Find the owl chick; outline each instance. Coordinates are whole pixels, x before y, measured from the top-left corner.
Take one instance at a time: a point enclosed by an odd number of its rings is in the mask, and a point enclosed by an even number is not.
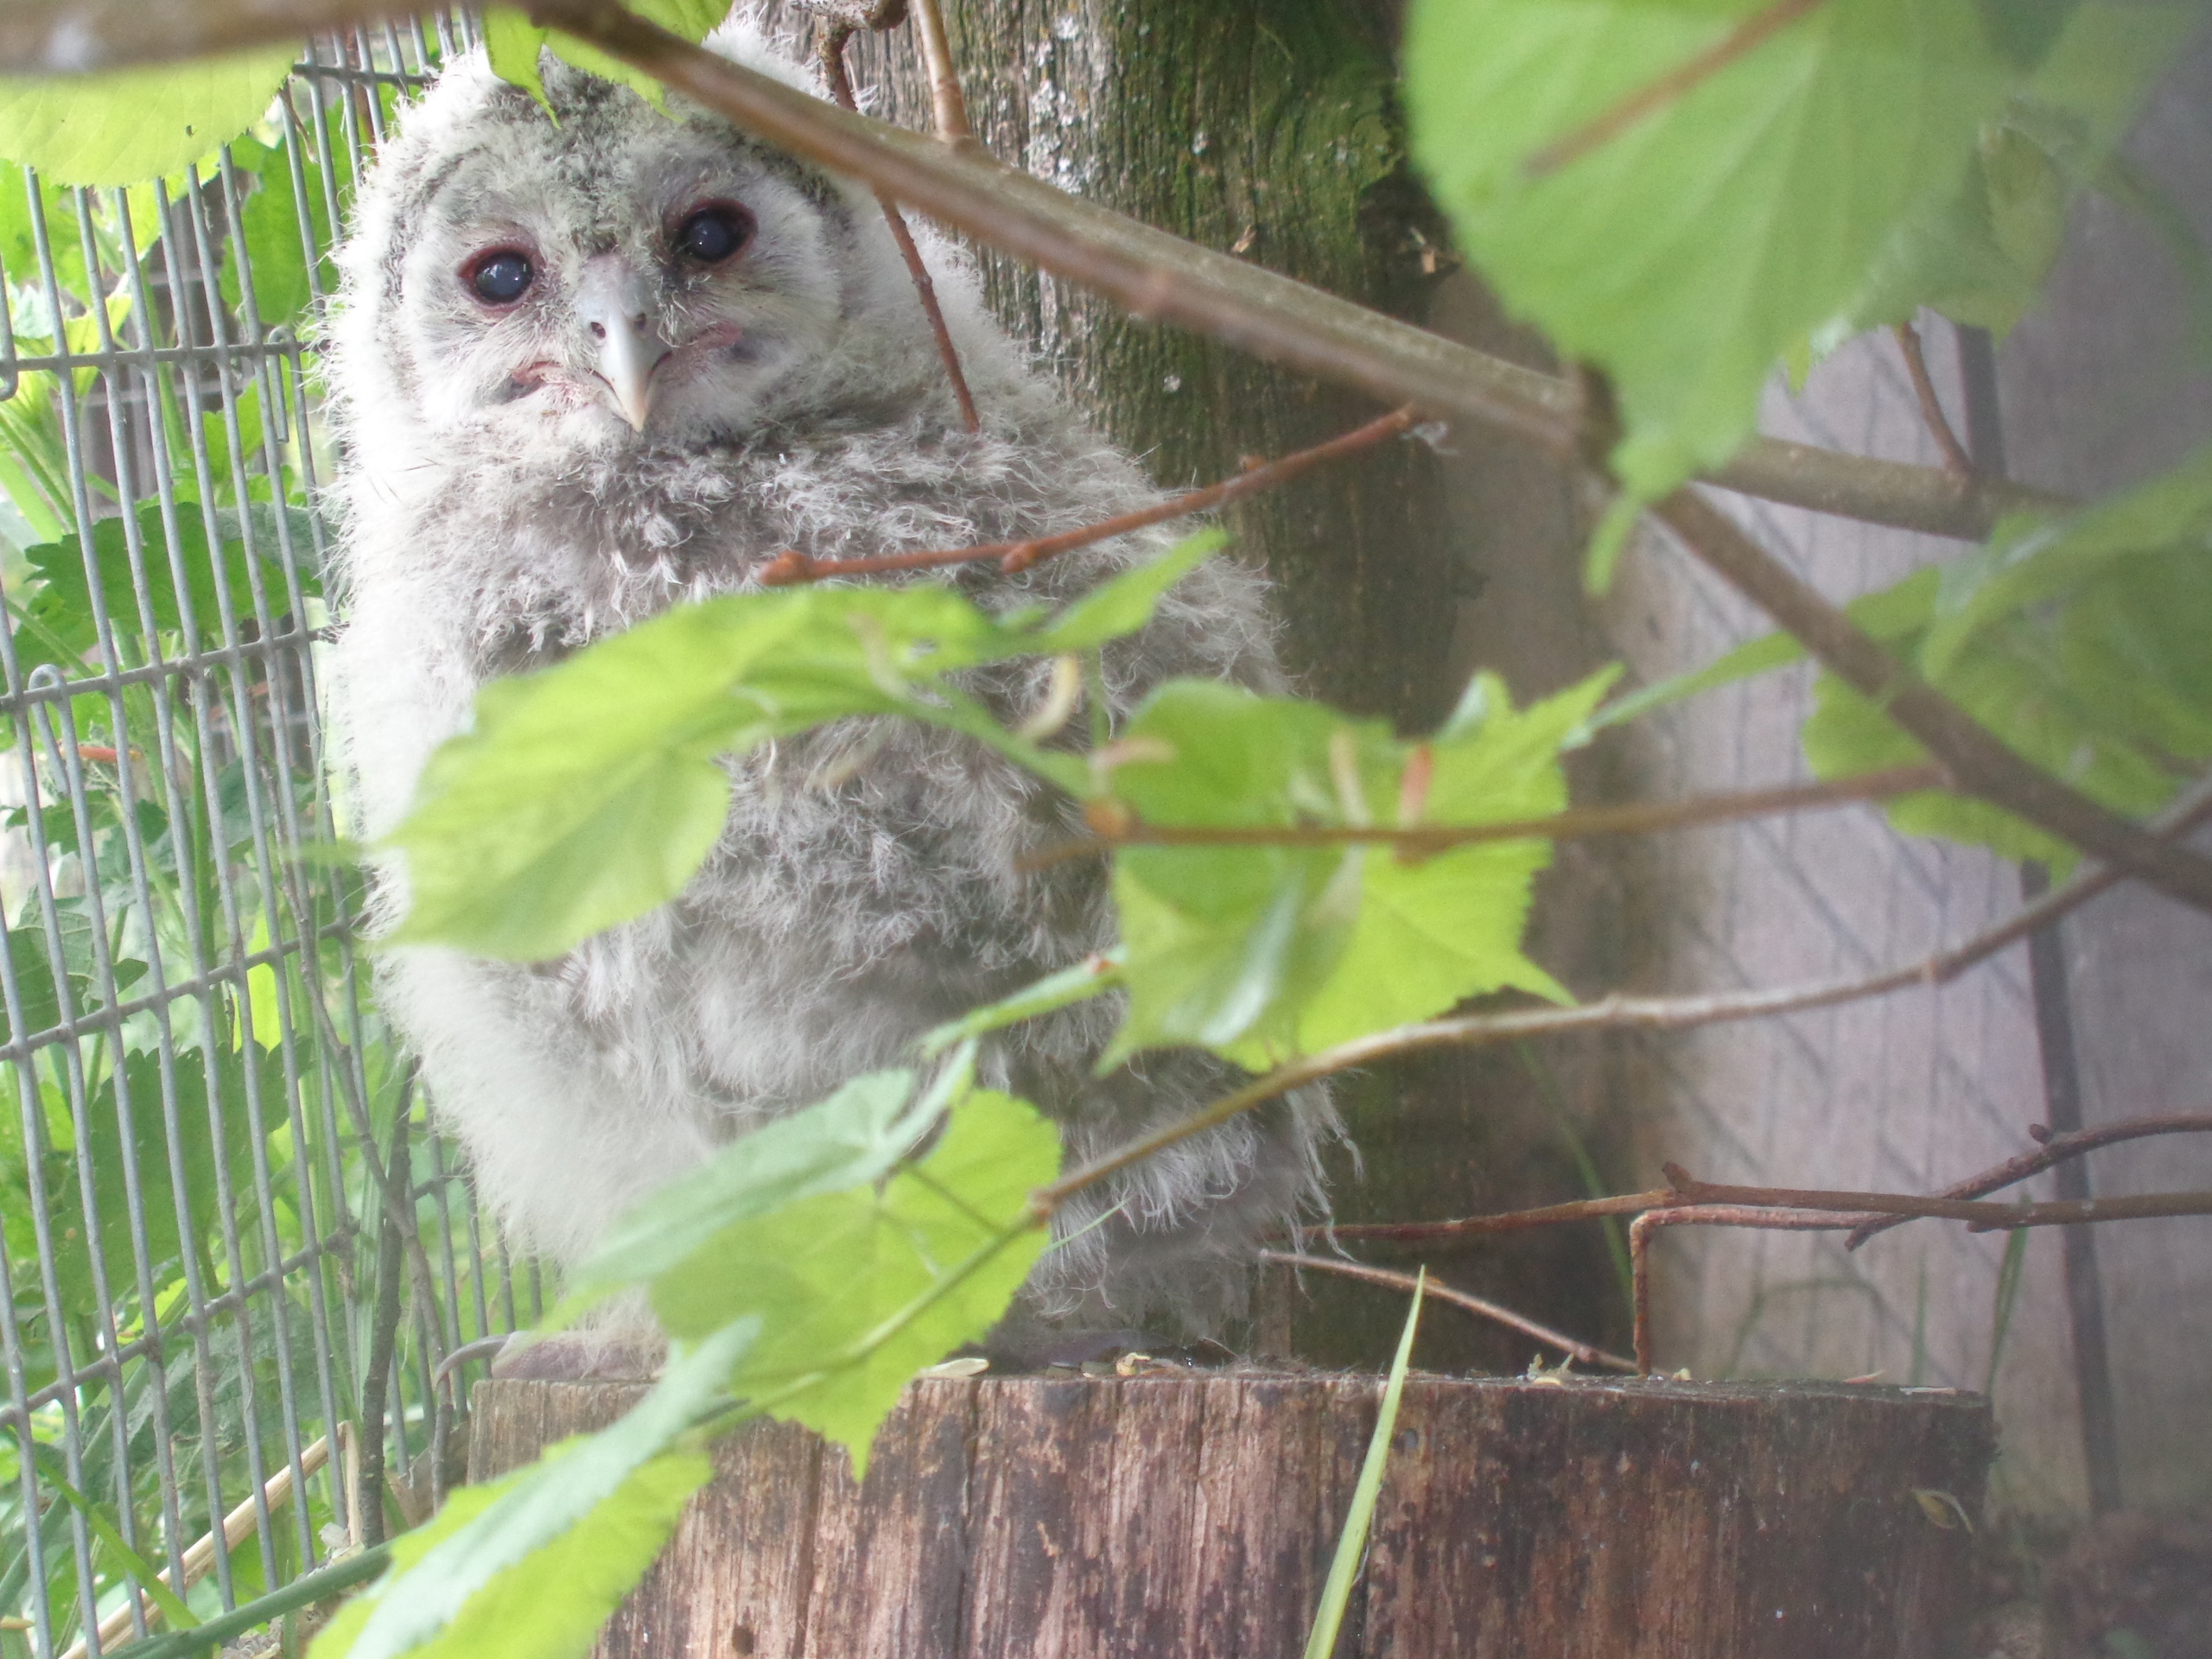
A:
[[[629,91],[546,60],[546,106],[494,77],[480,54],[458,59],[410,111],[361,189],[325,349],[343,463],[334,488],[344,529],[332,721],[365,836],[393,829],[434,747],[467,727],[475,693],[493,677],[541,667],[680,602],[747,590],[782,550],[830,558],[1014,540],[1082,526],[1160,499],[1130,459],[1098,438],[983,315],[972,276],[940,245],[927,245],[982,427],[961,430],[929,326],[873,199],[674,99],[664,115]],[[1078,830],[1067,801],[967,740],[904,721],[851,721],[731,763],[733,807],[719,845],[677,900],[533,967],[420,947],[389,952],[378,993],[508,1239],[561,1265],[586,1257],[618,1216],[747,1130],[823,1098],[854,1075],[906,1062],[925,1029],[1112,944],[1103,874],[1084,861],[1023,874],[1020,857]],[[1325,1096],[1312,1090],[1157,1156],[1069,1213],[1009,1319],[1014,1330],[1205,1329],[1236,1308],[1253,1238],[1318,1206],[1316,1146],[1335,1126]],[[1154,1052],[1102,1080],[1091,1075],[1119,1010],[1103,998],[1004,1033],[981,1056],[981,1077],[1052,1114],[1070,1160],[1090,1158],[1214,1098],[1240,1075],[1201,1052]],[[1145,632],[1105,653],[1106,694],[1117,717],[1170,675],[1280,685],[1257,575],[1217,559],[1180,583]],[[958,580],[988,607],[1062,603],[1169,543],[1155,532],[1125,537],[1011,576],[969,566]],[[1015,719],[1048,695],[1049,664],[1020,664],[976,689]],[[740,19],[711,44],[798,86],[808,77]],[[404,871],[378,874],[372,925],[404,912]]]

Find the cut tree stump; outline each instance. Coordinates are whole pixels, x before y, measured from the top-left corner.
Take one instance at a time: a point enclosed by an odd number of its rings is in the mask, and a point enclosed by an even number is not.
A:
[[[1301,1650],[1378,1405],[1377,1377],[1224,1372],[1119,1378],[923,1380],[911,1387],[876,1440],[864,1483],[855,1484],[845,1453],[794,1426],[756,1423],[719,1443],[716,1478],[695,1501],[665,1554],[602,1634],[601,1659],[1288,1659]],[[1993,1442],[1987,1402],[1967,1393],[1831,1385],[1414,1378],[1408,1380],[1363,1577],[1338,1652],[1382,1659],[1953,1659],[1962,1635],[1970,1541]],[[482,1481],[526,1461],[552,1440],[610,1423],[640,1395],[634,1387],[492,1381],[475,1392],[469,1476]]]

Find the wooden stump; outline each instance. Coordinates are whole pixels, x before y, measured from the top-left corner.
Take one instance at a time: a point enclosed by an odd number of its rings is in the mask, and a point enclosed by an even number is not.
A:
[[[602,1659],[1285,1659],[1300,1651],[1378,1405],[1378,1378],[1224,1373],[1128,1378],[926,1380],[912,1385],[877,1440],[864,1484],[855,1484],[844,1452],[791,1426],[759,1423],[720,1444],[717,1478],[696,1501],[668,1551],[601,1637]],[[1962,1632],[1969,1535],[1993,1445],[1987,1402],[1970,1394],[1833,1385],[1462,1380],[1420,1376],[1408,1380],[1366,1567],[1338,1654],[1404,1659],[1952,1659]],[[500,1474],[556,1439],[610,1422],[638,1396],[635,1388],[488,1382],[475,1393],[470,1478]]]

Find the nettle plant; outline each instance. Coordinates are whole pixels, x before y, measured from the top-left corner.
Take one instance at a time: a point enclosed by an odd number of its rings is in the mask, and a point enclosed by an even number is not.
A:
[[[824,723],[861,717],[944,726],[1030,770],[1077,803],[1112,866],[1122,946],[935,1033],[909,1068],[856,1079],[830,1100],[747,1137],[658,1200],[569,1285],[550,1325],[642,1288],[675,1341],[664,1376],[622,1422],[478,1490],[390,1547],[391,1570],[318,1638],[318,1655],[575,1653],[650,1563],[709,1469],[708,1440],[762,1414],[806,1423],[866,1461],[872,1435],[914,1371],[985,1334],[1047,1242],[1053,1209],[1088,1181],[1313,1077],[1439,1038],[1438,1015],[1501,988],[1572,1000],[1522,948],[1532,882],[1551,850],[1541,821],[1567,807],[1561,756],[1605,726],[1812,654],[1825,668],[1802,741],[1822,779],[1924,766],[1887,807],[1896,825],[2069,869],[2086,849],[2200,906],[2212,899],[2212,868],[2172,839],[2176,802],[2212,751],[2212,450],[2113,500],[2070,505],[1956,481],[1993,528],[1981,545],[1839,611],[1787,577],[1681,486],[1727,465],[1752,437],[1760,389],[1867,328],[1910,323],[1923,308],[2000,334],[2035,304],[2076,196],[2098,190],[2174,222],[2116,149],[2154,73],[2201,18],[2194,5],[2024,0],[1415,0],[1407,26],[1404,94],[1413,149],[1469,257],[1512,308],[1586,369],[1582,415],[1535,400],[1518,414],[1582,454],[1605,501],[1590,571],[1601,585],[1647,507],[1784,626],[1702,671],[1610,702],[1611,672],[1526,708],[1481,676],[1440,730],[1411,740],[1313,702],[1208,683],[1169,683],[1117,728],[1082,692],[1107,648],[1222,538],[1205,531],[1058,614],[991,614],[944,584],[794,586],[686,607],[482,697],[474,729],[441,752],[396,842],[416,895],[402,938],[537,960],[674,897],[723,824],[731,759]],[[486,20],[496,67],[529,85],[541,43],[593,70],[767,110],[883,189],[1114,293],[1116,272],[1051,254],[1055,194],[1039,185],[992,220],[966,181],[988,162],[914,145],[837,149],[861,118],[810,114],[685,48],[720,20],[710,0],[646,0],[632,15],[564,8]],[[1026,1103],[974,1086],[965,1058],[981,1034],[1084,997],[1124,999],[1113,1062],[1157,1045],[1205,1046],[1257,1076],[1192,1123],[1086,1169],[1062,1172],[1052,1129]],[[1065,707],[1013,730],[960,690],[963,671],[1024,655],[1058,659]],[[49,86],[0,99],[0,146],[45,162],[104,130],[95,117],[33,131],[25,106],[97,110],[97,89]],[[1226,307],[1264,300],[1265,272],[1219,277]],[[1295,359],[1296,318],[1268,337]],[[1381,346],[1368,385],[1395,372]]]

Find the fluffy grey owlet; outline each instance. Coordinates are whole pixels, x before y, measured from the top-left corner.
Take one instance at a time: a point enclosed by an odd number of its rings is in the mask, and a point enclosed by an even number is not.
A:
[[[671,99],[673,119],[629,92],[547,60],[548,111],[469,55],[410,110],[362,189],[325,347],[342,449],[343,632],[335,653],[333,719],[365,836],[393,828],[434,746],[464,728],[487,679],[542,666],[681,601],[744,590],[782,549],[830,558],[1013,540],[1089,524],[1160,499],[1131,460],[1096,437],[982,313],[972,276],[943,245],[927,245],[982,424],[963,431],[923,312],[873,199]],[[583,1258],[619,1215],[737,1135],[823,1097],[855,1074],[909,1061],[918,1033],[1111,944],[1113,915],[1095,861],[1020,873],[1016,860],[1079,829],[1069,802],[964,740],[905,722],[847,723],[733,763],[733,810],[717,849],[677,899],[547,963],[519,967],[427,947],[391,952],[379,993],[509,1239],[559,1265]],[[1159,1156],[1068,1216],[1009,1319],[1013,1330],[1205,1329],[1236,1307],[1254,1237],[1319,1205],[1314,1149],[1334,1124],[1325,1096],[1312,1090]],[[1239,1075],[1198,1052],[1154,1053],[1103,1081],[1091,1074],[1119,1012],[1107,998],[1008,1031],[982,1055],[982,1079],[1032,1099],[1058,1121],[1069,1159],[1095,1154],[1217,1096]],[[1145,632],[1107,652],[1106,679],[1117,716],[1170,675],[1279,685],[1259,576],[1218,559],[1183,582]],[[987,563],[957,578],[986,606],[1061,603],[1173,540],[1166,531],[1126,537],[1006,577]],[[978,689],[1015,718],[1046,697],[1049,664],[1021,664]],[[740,21],[713,44],[798,84],[806,77]],[[384,872],[374,924],[404,910],[404,874]]]

